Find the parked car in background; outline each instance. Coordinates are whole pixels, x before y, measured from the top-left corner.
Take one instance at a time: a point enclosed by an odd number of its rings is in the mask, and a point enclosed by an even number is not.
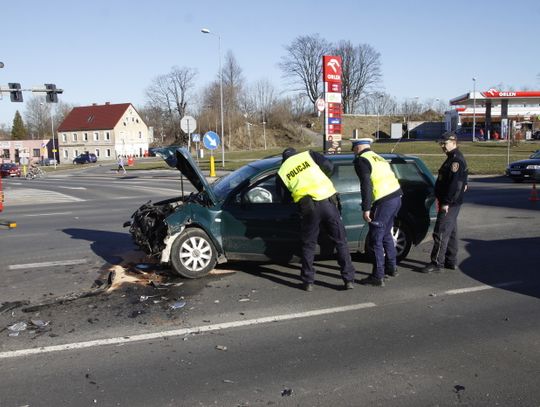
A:
[[[532,134],[532,139],[539,140],[540,140],[540,130],[536,131]]]
[[[526,179],[540,180],[540,150],[537,150],[527,159],[514,162],[509,164],[506,170],[506,175],[510,177],[514,182],[522,182]]]
[[[41,162],[40,164],[46,166],[48,166],[58,164],[57,160],[53,158],[44,158]]]
[[[4,164],[0,164],[0,173],[1,177],[21,177],[21,170],[19,166],[17,164],[13,163],[2,163]]]
[[[97,157],[95,154],[91,153],[82,153],[73,159],[73,164],[84,164],[93,163],[97,162]]]
[[[300,258],[300,219],[297,205],[291,201],[282,199],[276,188],[277,173],[282,161],[281,156],[257,160],[221,178],[210,186],[186,149],[171,147],[153,150],[171,166],[176,167],[193,185],[197,191],[187,196],[181,196],[155,203],[149,202],[140,207],[123,226],[129,226],[134,242],[148,254],[171,266],[173,272],[186,278],[197,278],[205,276],[219,263],[237,260],[271,261],[278,264]],[[436,215],[434,205],[434,178],[420,158],[391,154],[384,154],[399,180],[404,193],[402,206],[393,229],[393,235],[400,260],[406,257],[412,245],[419,243],[431,232]],[[352,163],[354,156],[350,154],[326,156],[334,163],[333,183],[340,195],[343,220],[351,253],[365,252],[366,248],[366,237],[368,228],[362,216],[359,182]],[[319,242],[319,256],[324,258],[334,253],[333,245],[323,230]]]

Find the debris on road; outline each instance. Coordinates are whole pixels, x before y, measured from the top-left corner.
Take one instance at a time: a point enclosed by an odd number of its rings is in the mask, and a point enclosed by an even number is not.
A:
[[[0,306],[0,313],[6,312],[22,306],[30,304],[29,303],[29,301],[13,301],[11,302],[2,302]]]
[[[293,392],[293,390],[289,388],[284,388],[286,389],[282,390],[281,395],[282,397],[291,396]]]
[[[225,351],[227,351],[228,350],[227,346],[219,345],[218,344],[215,348],[218,350]]]
[[[23,321],[20,321],[8,327],[8,331],[10,331],[8,335],[8,336],[13,337],[14,337],[18,336],[20,332],[25,331],[27,328],[27,323]]]
[[[169,304],[169,309],[174,310],[182,308],[186,305],[186,302],[184,301],[179,301]]]

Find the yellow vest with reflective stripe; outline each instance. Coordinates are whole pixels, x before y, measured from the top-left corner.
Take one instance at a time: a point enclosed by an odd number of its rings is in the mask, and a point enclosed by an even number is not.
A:
[[[278,174],[291,194],[294,202],[298,202],[301,198],[307,195],[311,196],[313,200],[318,201],[328,198],[336,193],[333,183],[324,173],[312,158],[308,151],[290,157],[283,163],[278,172]]]
[[[401,187],[389,163],[382,157],[372,151],[367,151],[360,156],[366,158],[370,163],[372,168],[371,175],[371,180],[373,188],[373,200],[376,201],[396,191]]]

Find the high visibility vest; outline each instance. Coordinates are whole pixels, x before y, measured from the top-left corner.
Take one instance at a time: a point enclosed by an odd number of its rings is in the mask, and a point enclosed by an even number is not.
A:
[[[376,201],[396,191],[400,188],[400,185],[388,162],[384,158],[372,151],[367,151],[360,156],[366,158],[370,163],[372,168],[371,175],[371,180],[373,188],[373,201]]]
[[[308,151],[290,157],[283,163],[278,172],[278,174],[283,181],[288,190],[291,192],[293,200],[295,203],[308,194],[313,200],[318,201],[328,198],[337,192],[332,182],[324,173],[312,158]]]

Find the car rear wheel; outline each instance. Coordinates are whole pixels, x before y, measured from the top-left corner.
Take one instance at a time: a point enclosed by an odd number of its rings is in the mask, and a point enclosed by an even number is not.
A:
[[[171,261],[174,273],[187,278],[200,278],[205,276],[215,267],[217,260],[216,250],[212,242],[206,233],[200,229],[188,229],[176,239],[172,246],[171,253]]]

